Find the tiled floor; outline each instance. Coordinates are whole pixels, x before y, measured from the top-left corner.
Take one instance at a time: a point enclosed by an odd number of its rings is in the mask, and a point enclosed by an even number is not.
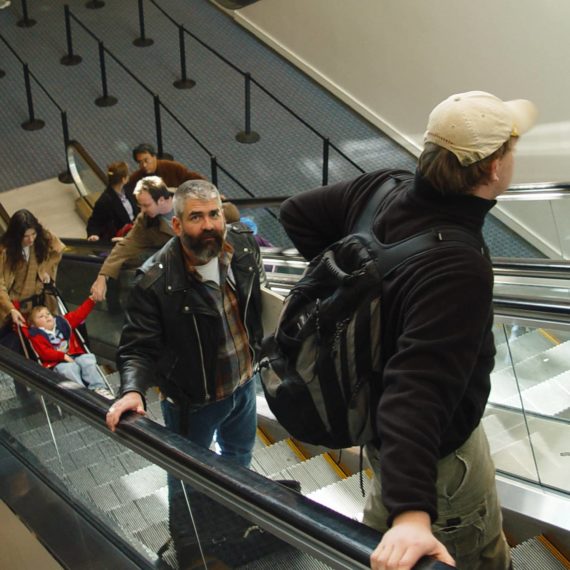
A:
[[[251,72],[254,79],[312,127],[306,127],[258,87],[252,86],[252,128],[262,136],[257,144],[239,144],[234,136],[244,128],[244,75],[226,64],[195,40],[187,36],[186,47],[188,76],[197,81],[192,90],[177,90],[172,83],[180,77],[178,30],[151,2],[146,8],[146,36],[155,39],[151,48],[136,47],[131,43],[139,34],[137,9],[132,2],[107,2],[101,10],[88,10],[83,2],[70,3],[65,0],[39,0],[29,7],[38,24],[30,28],[18,28],[19,11],[15,4],[0,13],[0,28],[9,47],[0,41],[0,68],[7,73],[0,81],[0,137],[3,144],[0,153],[0,192],[49,179],[66,170],[61,111],[66,112],[70,138],[82,143],[101,168],[118,159],[131,163],[130,150],[141,141],[156,142],[153,93],[168,108],[160,113],[165,152],[209,176],[211,155],[216,157],[223,169],[219,171],[218,184],[227,197],[284,196],[321,185],[323,165],[323,136],[327,138],[360,167],[355,167],[332,148],[330,154],[329,183],[352,178],[361,172],[384,168],[415,169],[415,158],[235,23],[207,0],[161,0],[160,7],[172,18],[244,72]],[[535,256],[539,254],[490,217],[484,228],[493,256]],[[45,128],[33,132],[21,129],[28,116],[21,64],[27,62],[34,78],[31,85],[36,117],[45,121]],[[260,232],[277,245],[290,245],[277,220],[277,212],[257,211],[255,215]],[[108,92],[119,100],[117,105],[102,108],[93,103],[102,93],[97,43],[91,34],[95,35],[111,53],[106,58]],[[66,50],[63,4],[71,4],[73,51],[84,59],[78,66],[64,66],[59,63]]]
[[[75,187],[71,184],[63,184],[56,178],[51,179],[8,191],[1,194],[1,203],[10,215],[19,209],[25,208],[30,210],[46,228],[62,238],[85,238],[85,225],[75,210],[75,201],[78,195]]]
[[[29,570],[33,568],[40,568],[44,570],[58,570],[62,568],[34,535],[4,503],[0,500],[0,545],[0,568],[14,570]]]

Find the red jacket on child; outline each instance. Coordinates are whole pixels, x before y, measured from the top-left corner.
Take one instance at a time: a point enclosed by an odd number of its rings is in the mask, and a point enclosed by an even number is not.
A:
[[[33,326],[22,328],[23,334],[29,339],[41,362],[44,367],[51,368],[63,362],[66,354],[73,356],[83,354],[86,352],[73,331],[85,321],[95,304],[94,300],[88,299],[75,310],[68,313],[63,316],[55,315],[56,328],[61,331],[64,337],[68,342],[68,348],[67,353],[54,348],[49,340],[48,336],[40,328]]]

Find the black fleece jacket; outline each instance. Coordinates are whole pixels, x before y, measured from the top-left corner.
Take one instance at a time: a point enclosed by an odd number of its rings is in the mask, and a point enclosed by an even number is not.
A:
[[[382,394],[377,410],[383,500],[390,514],[389,522],[402,511],[417,510],[428,512],[434,521],[437,517],[435,482],[437,461],[462,445],[480,422],[490,392],[490,373],[493,367],[495,351],[492,330],[492,298],[493,280],[492,265],[487,254],[467,245],[427,253],[404,264],[383,282],[382,346],[385,362]],[[455,226],[471,232],[484,244],[481,232],[485,216],[496,202],[469,195],[444,195],[419,176],[403,171],[379,171],[365,174],[354,180],[304,192],[287,200],[281,207],[281,222],[297,248],[309,260],[330,244],[348,234],[356,219],[374,191],[389,175],[397,179],[398,185],[387,197],[374,223],[375,234],[382,242],[392,243],[431,228]]]

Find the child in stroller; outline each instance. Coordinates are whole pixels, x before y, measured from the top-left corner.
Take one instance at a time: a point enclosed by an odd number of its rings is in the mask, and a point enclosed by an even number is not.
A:
[[[36,352],[41,363],[44,367],[52,369],[69,379],[82,385],[108,399],[114,399],[114,395],[108,390],[93,354],[86,351],[75,332],[76,328],[83,323],[96,303],[89,297],[85,302],[74,311],[69,312],[62,316],[52,314],[48,308],[42,305],[35,306],[32,310],[29,317],[29,325],[22,328],[24,334],[28,339]]]

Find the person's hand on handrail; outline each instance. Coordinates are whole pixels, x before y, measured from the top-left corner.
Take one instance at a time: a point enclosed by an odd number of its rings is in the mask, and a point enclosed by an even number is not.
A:
[[[370,557],[371,570],[411,570],[416,563],[424,556],[431,556],[442,562],[455,567],[455,562],[443,544],[434,537],[431,528],[431,521],[428,513],[421,511],[408,511],[396,516],[392,526],[383,536],[380,542]]]
[[[106,423],[110,430],[114,432],[123,414],[129,411],[133,411],[140,415],[145,415],[144,403],[141,394],[137,392],[128,392],[119,399],[115,401],[109,409],[106,416]]]

